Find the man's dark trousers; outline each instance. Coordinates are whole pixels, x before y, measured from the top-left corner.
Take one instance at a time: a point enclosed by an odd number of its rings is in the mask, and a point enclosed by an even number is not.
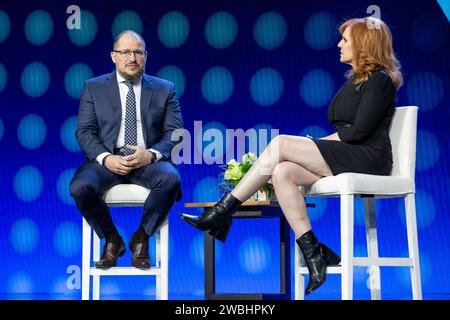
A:
[[[164,220],[173,204],[181,198],[180,183],[180,177],[177,170],[171,162],[167,161],[159,161],[134,170],[124,176],[116,174],[112,172],[97,162],[86,160],[76,171],[70,185],[70,193],[74,199],[78,208],[86,220],[100,238],[103,238],[115,228],[107,205],[103,199],[104,192],[118,184],[125,183],[136,184],[150,189],[151,191],[144,204],[143,212],[141,223],[147,235],[152,236],[159,226]]]

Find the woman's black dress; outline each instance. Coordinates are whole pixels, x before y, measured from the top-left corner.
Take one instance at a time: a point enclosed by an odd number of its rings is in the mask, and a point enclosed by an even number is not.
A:
[[[334,175],[346,172],[350,172],[383,175],[389,175],[392,168],[392,152],[389,134],[389,130],[396,103],[396,90],[388,73],[382,69],[371,74],[368,80],[358,85],[353,84],[353,78],[348,79],[332,100],[328,109],[328,119],[335,128],[341,141],[313,139]]]

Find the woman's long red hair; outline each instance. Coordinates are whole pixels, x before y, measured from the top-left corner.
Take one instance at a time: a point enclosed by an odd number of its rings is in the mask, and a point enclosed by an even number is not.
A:
[[[370,75],[377,70],[384,69],[389,73],[394,85],[398,89],[403,83],[403,77],[400,70],[401,66],[394,53],[392,42],[392,35],[387,25],[381,20],[371,17],[347,20],[339,26],[339,31],[342,35],[347,28],[350,28],[350,35],[353,47],[353,55],[355,67],[347,73],[347,77],[355,76],[354,83],[357,84],[367,80]]]

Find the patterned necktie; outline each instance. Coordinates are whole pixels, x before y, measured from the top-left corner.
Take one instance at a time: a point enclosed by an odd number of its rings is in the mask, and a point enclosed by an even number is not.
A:
[[[125,125],[125,145],[130,145],[137,146],[137,132],[136,103],[135,94],[133,88],[133,81],[125,81],[124,83],[126,84],[129,90],[126,97],[126,102]],[[125,156],[130,155],[134,153],[134,151],[127,148],[125,148],[124,154]]]

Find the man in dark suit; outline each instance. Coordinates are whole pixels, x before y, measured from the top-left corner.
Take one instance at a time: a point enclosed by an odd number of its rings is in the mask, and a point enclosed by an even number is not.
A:
[[[96,268],[107,268],[117,265],[117,258],[125,253],[125,245],[113,222],[108,207],[102,198],[106,190],[120,183],[133,183],[152,189],[145,202],[141,221],[139,227],[130,240],[129,246],[132,251],[132,265],[138,268],[149,268],[148,240],[164,220],[175,201],[179,201],[181,197],[179,173],[170,159],[172,149],[177,142],[171,139],[172,132],[183,127],[181,111],[175,92],[173,83],[144,74],[147,55],[143,38],[138,34],[129,30],[121,33],[115,39],[111,58],[116,67],[115,72],[87,80],[80,101],[76,137],[87,159],[76,171],[70,185],[70,192],[83,216],[101,239],[105,237],[105,244],[101,258],[96,264]]]

